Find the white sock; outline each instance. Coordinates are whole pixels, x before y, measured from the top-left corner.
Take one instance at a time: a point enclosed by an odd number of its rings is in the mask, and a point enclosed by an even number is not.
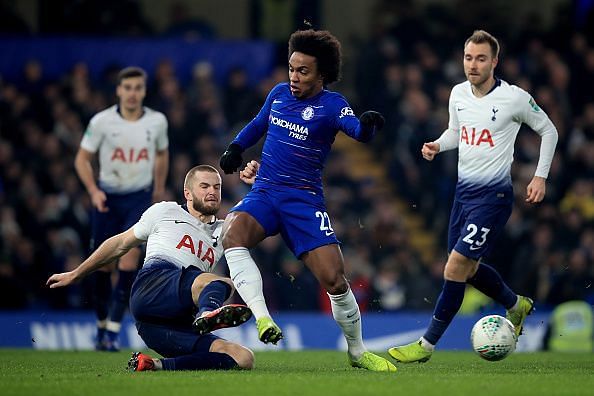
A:
[[[423,337],[421,337],[420,340],[420,344],[422,348],[429,352],[433,352],[435,348],[435,346],[429,342]]]
[[[121,323],[117,322],[114,322],[110,320],[108,320],[106,325],[106,329],[109,331],[117,333],[119,333],[121,328]]]
[[[270,316],[264,299],[262,278],[259,270],[256,264],[252,258],[247,248],[239,247],[226,249],[224,253],[229,267],[230,275],[236,290],[251,310],[257,320],[262,317]]]
[[[152,359],[154,363],[154,367],[155,371],[159,370],[163,370],[163,364],[161,360],[159,359]]]
[[[510,311],[517,310],[519,308],[520,298],[518,294],[516,302],[513,307],[510,308]]]
[[[361,319],[360,311],[354,295],[350,288],[346,293],[339,295],[332,295],[328,294],[331,304],[333,316],[335,320],[341,328],[347,342],[348,352],[354,359],[358,359],[366,350],[362,340]]]

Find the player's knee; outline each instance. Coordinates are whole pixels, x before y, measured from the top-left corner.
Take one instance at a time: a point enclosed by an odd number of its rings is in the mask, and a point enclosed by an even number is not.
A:
[[[236,213],[230,213],[225,220],[225,221],[220,238],[221,238],[221,242],[224,249],[227,249],[241,246],[241,242],[239,239],[240,233],[236,231],[237,227],[235,226],[237,217]]]
[[[231,356],[237,363],[239,368],[244,369],[250,370],[254,368],[255,359],[252,351],[244,347],[237,345],[237,351]]]
[[[444,279],[453,281],[462,282],[466,282],[468,278],[472,276],[476,269],[476,262],[470,259],[465,258],[464,260],[449,260],[446,265],[444,269]]]
[[[224,229],[221,235],[221,242],[224,249],[227,249],[235,247],[240,247],[240,241],[235,236],[236,233],[230,228],[226,228],[228,229]]]
[[[211,349],[212,352],[224,353],[230,356],[237,364],[239,368],[244,369],[253,369],[255,360],[253,352],[249,349],[238,344],[226,341],[218,343],[214,349]]]
[[[194,279],[191,288],[192,296],[195,302],[196,301],[206,286],[212,282],[217,281],[221,281],[227,283],[231,288],[231,290],[235,290],[234,289],[232,281],[228,278],[224,278],[214,274],[208,273],[202,273]]]
[[[343,276],[338,276],[334,278],[325,282],[324,281],[324,286],[327,292],[332,295],[338,295],[346,293],[348,290],[348,284],[346,280]]]

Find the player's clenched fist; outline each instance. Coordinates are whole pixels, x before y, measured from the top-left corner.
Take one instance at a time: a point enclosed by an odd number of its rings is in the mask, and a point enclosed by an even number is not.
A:
[[[252,160],[246,164],[245,168],[241,171],[240,172],[240,179],[245,183],[252,186],[255,181],[255,178],[259,169],[260,165],[257,161],[253,160]]]
[[[243,150],[240,145],[232,143],[223,154],[220,159],[220,166],[225,174],[231,174],[237,170],[241,166],[242,162],[242,154]]]
[[[438,143],[432,142],[428,142],[430,143],[424,143],[421,151],[423,158],[429,161],[432,161],[437,154],[438,154],[440,150],[440,146]]]

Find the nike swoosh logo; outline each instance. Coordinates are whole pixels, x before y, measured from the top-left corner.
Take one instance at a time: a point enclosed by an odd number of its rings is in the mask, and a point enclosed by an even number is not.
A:
[[[234,281],[235,283],[235,280],[238,276],[244,272],[244,270],[243,270],[239,272],[232,278],[233,283]]]
[[[278,100],[273,100],[273,104],[282,103],[282,101]]]
[[[330,236],[331,235],[335,233],[332,231],[328,232],[330,231],[325,231],[326,235],[326,236]]]
[[[356,312],[350,315],[347,315],[347,318],[351,318],[356,315]]]
[[[466,109],[465,108],[457,108],[457,111],[461,111]]]
[[[174,220],[175,224],[185,223],[186,224],[190,224],[189,222],[178,220]]]
[[[481,246],[476,246],[472,245],[468,248],[472,251],[477,250],[481,248]]]

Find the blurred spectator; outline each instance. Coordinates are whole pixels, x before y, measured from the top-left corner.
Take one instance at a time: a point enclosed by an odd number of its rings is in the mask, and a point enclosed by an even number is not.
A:
[[[181,2],[176,2],[171,4],[169,14],[170,21],[168,27],[164,33],[167,36],[180,36],[189,41],[204,39],[212,39],[216,36],[215,29],[206,21],[191,15],[187,5]]]

